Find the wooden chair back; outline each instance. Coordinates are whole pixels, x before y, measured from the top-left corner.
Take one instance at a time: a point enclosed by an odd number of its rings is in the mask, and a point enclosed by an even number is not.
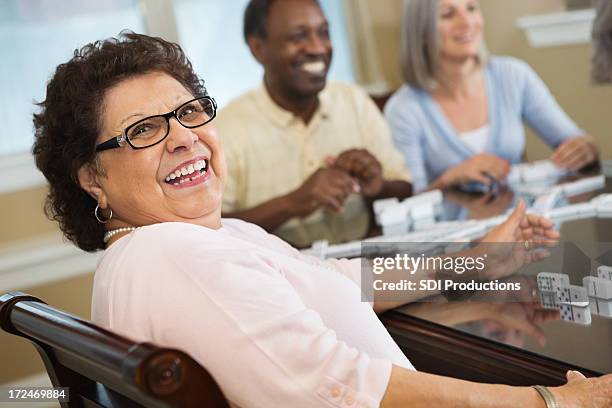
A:
[[[39,299],[20,292],[11,292],[0,296],[0,328],[7,332],[29,339],[40,353],[53,387],[69,387],[69,402],[61,404],[63,408],[88,407],[229,407],[224,395],[210,374],[187,354],[178,350],[159,347],[149,343],[137,343],[99,327],[90,322],[51,307]]]

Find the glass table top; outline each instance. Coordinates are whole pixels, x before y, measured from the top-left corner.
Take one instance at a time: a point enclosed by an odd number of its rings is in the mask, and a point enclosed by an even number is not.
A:
[[[544,309],[535,294],[538,302],[448,302],[440,296],[440,302],[421,302],[405,305],[396,311],[484,338],[601,373],[612,373],[612,317],[607,317],[603,314],[592,313],[590,324],[581,324],[560,319],[560,313],[554,309]],[[562,262],[558,263],[556,272],[566,274],[571,284],[582,286],[584,276],[597,275],[597,267],[602,264],[612,265],[612,218],[601,218],[591,217],[577,220],[567,221],[558,226],[564,248]],[[493,194],[469,194],[458,192],[444,192],[444,216],[446,220],[485,218],[503,214],[516,203],[517,194],[510,190],[504,189]],[[570,198],[569,204],[584,202],[602,193],[612,193],[612,178],[607,177],[605,188]],[[550,270],[551,265],[529,265],[533,273],[532,286],[536,291],[537,285],[534,275],[539,271]]]

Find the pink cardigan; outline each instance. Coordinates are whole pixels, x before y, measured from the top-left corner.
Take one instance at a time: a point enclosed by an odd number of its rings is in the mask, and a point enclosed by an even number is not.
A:
[[[414,369],[390,336],[368,303],[361,301],[359,260],[322,261],[302,254],[281,240],[253,224],[225,218],[219,231],[184,223],[161,223],[141,228],[118,240],[104,254],[95,273],[92,312],[93,322],[138,341],[147,341],[184,350],[209,370],[234,407],[377,407],[386,391],[392,364]]]

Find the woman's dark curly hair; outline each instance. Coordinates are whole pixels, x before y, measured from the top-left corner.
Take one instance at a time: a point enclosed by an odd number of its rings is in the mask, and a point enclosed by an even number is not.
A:
[[[65,237],[87,252],[104,248],[103,237],[105,228],[95,218],[93,213],[97,202],[79,186],[78,171],[85,164],[97,165],[95,149],[97,137],[101,134],[105,94],[109,89],[125,79],[152,72],[163,72],[173,77],[194,95],[206,95],[204,83],[194,72],[191,64],[178,44],[168,42],[162,39],[125,31],[117,37],[91,43],[74,52],[73,57],[67,62],[58,66],[47,86],[46,99],[38,104],[40,111],[34,115],[35,139],[33,150],[37,167],[51,184],[45,203],[45,213],[51,219],[58,221]]]

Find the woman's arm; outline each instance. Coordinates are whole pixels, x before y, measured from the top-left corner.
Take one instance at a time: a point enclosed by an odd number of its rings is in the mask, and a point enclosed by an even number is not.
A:
[[[406,370],[394,365],[388,387],[381,404],[381,408],[409,407],[413,408],[446,407],[487,408],[546,408],[546,403],[532,387],[517,387],[494,384],[482,384],[418,372]],[[591,378],[587,379],[579,373],[572,371],[567,373],[568,383],[564,386],[549,388],[554,396],[559,407],[564,408],[609,408],[612,404],[612,374],[597,378]]]
[[[402,102],[405,96],[400,94],[395,101],[392,99],[385,109],[385,115],[386,119],[389,124],[394,145],[403,156],[405,164],[410,171],[413,189],[413,194],[421,192],[427,188],[428,183],[427,172],[425,166],[425,161],[421,138],[422,130],[419,124],[410,111],[406,111],[407,107]]]
[[[484,408],[545,408],[544,402],[534,389],[527,387],[516,387],[494,384],[482,384],[419,372],[407,370],[397,366],[393,366],[388,387],[381,404],[381,408],[408,407],[412,408],[449,407]]]
[[[504,159],[491,154],[479,154],[470,158],[455,166],[449,168],[439,177],[430,184],[428,190],[439,189],[445,189],[453,186],[471,182],[478,182],[488,187],[495,182],[501,182],[505,180],[510,170],[510,163]]]
[[[551,160],[559,166],[573,170],[577,170],[597,160],[599,155],[598,147],[593,138],[587,135],[584,130],[580,129],[561,107],[544,82],[529,65],[521,61],[514,61],[512,69],[521,80],[516,82],[522,84],[521,101],[521,112],[524,119],[554,151]]]

